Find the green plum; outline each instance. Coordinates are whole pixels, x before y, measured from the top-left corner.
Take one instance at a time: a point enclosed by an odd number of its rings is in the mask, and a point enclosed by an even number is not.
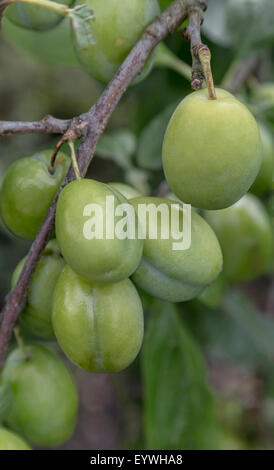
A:
[[[251,187],[251,191],[255,194],[261,196],[268,192],[271,188],[272,184],[272,178],[274,174],[274,148],[272,135],[266,126],[260,124],[259,126],[262,144],[262,163],[258,174],[255,181]]]
[[[125,221],[127,231],[131,232],[131,229],[137,230],[138,221],[133,209],[130,204],[120,193],[109,186],[94,180],[84,179],[79,181],[74,181],[67,185],[61,193],[57,202],[56,219],[56,237],[62,253],[66,261],[77,274],[87,281],[100,284],[117,282],[130,276],[135,270],[140,262],[142,255],[143,241],[136,237],[132,238],[123,230],[122,237],[118,232],[119,226],[125,227],[122,221]],[[114,213],[123,208],[122,204],[126,204],[127,208],[132,209],[132,216],[127,218],[123,210],[119,216]]]
[[[133,362],[139,351],[143,340],[143,311],[141,301],[135,288],[129,279],[116,283],[102,286],[88,283],[75,274],[70,267],[66,266],[60,276],[54,293],[53,308],[53,325],[58,342],[64,352],[73,363],[90,372],[117,372],[124,369]]]
[[[139,192],[134,188],[129,185],[122,183],[114,182],[112,183],[108,183],[109,186],[113,189],[114,189],[120,193],[128,200],[129,200],[136,197],[141,197],[141,193]]]
[[[34,239],[43,221],[65,175],[69,167],[70,161],[69,157],[62,153],[58,154],[55,165],[54,174],[50,173],[49,168],[52,150],[45,150],[35,154],[32,156],[19,159],[11,165],[5,174],[0,192],[0,208],[2,220],[10,231],[20,237],[28,239]]]
[[[268,270],[273,256],[272,249],[272,236],[270,219],[261,201],[255,195],[248,194],[232,206],[223,210],[209,211],[205,212],[205,218],[214,230],[218,238],[223,252],[224,260],[224,273],[227,279],[232,282],[241,282],[253,280],[264,273]]]
[[[38,60],[44,63],[56,66],[67,66],[77,68],[81,67],[74,51],[71,34],[70,20],[66,17],[55,29],[37,34],[39,33],[18,27],[4,17],[2,24],[2,31],[4,39],[5,39],[17,48]]]
[[[39,337],[47,339],[55,338],[51,320],[52,312],[52,302],[53,292],[58,278],[65,265],[65,262],[58,247],[56,240],[51,240],[48,244],[37,267],[29,288],[28,293],[26,306],[21,313],[19,318],[22,325],[33,334]],[[26,257],[20,261],[15,270],[12,279],[12,287],[14,287],[20,275],[26,260]]]
[[[25,348],[30,359],[25,359],[21,351],[17,349],[10,353],[5,363],[2,375],[3,383],[10,383],[13,390],[13,399],[11,409],[6,419],[8,426],[20,434],[33,445],[47,447],[52,447],[60,445],[69,439],[73,432],[75,427],[78,402],[76,389],[70,374],[62,362],[54,354],[44,347],[35,345],[30,345]]]
[[[82,48],[75,39],[75,50],[80,61],[92,76],[101,82],[107,83],[111,80],[126,57],[141,35],[144,30],[160,12],[159,6],[157,0],[122,0],[108,0],[107,4],[101,0],[87,0],[86,4],[94,11],[95,20],[91,27],[97,43],[86,48]],[[148,60],[143,71],[137,79],[138,82],[145,77],[149,72],[153,64],[153,53]]]
[[[270,197],[265,201],[265,206],[270,218],[270,221],[272,229],[272,237],[273,249],[272,264],[271,262],[269,271],[272,272],[274,272],[274,193],[272,193]]]
[[[146,229],[142,228],[146,235],[142,262],[133,275],[132,279],[136,285],[149,294],[157,298],[173,302],[186,301],[199,295],[204,288],[216,279],[222,268],[222,253],[217,239],[212,229],[195,211],[191,211],[191,243],[189,248],[184,250],[180,249],[175,250],[173,243],[180,242],[183,238],[176,240],[170,229],[170,222],[172,211],[170,206],[178,205],[180,225],[182,227],[185,214],[182,205],[178,202],[167,199],[146,197],[130,200],[137,212],[142,205],[148,208],[153,203],[158,210],[163,203],[169,213],[165,220],[162,216],[163,227],[167,227],[168,237],[163,239],[160,232],[161,222],[159,213],[156,218],[150,217],[150,222],[146,221]],[[155,238],[149,237],[149,224],[157,234]]]
[[[269,83],[264,83],[257,86],[252,90],[252,100],[255,105],[257,105],[259,110],[261,109],[266,117],[274,124],[274,83],[268,82]]]
[[[223,273],[221,273],[218,278],[203,291],[198,297],[199,300],[205,305],[211,308],[218,308],[220,305],[227,286],[227,283],[223,275]]]
[[[0,451],[11,450],[32,450],[29,446],[21,437],[5,428],[1,427],[0,428]]]
[[[273,226],[273,233],[274,231],[274,193],[272,193],[268,199],[266,201],[266,207],[267,211],[269,214],[272,226]]]
[[[182,100],[172,116],[166,131],[163,144],[163,166],[167,181],[171,189],[179,199],[198,208],[211,210],[224,208],[230,206],[242,197],[248,190],[256,178],[262,161],[260,136],[257,124],[249,110],[229,93],[217,88],[217,100],[209,100],[207,89],[194,92]]]
[[[29,29],[39,31],[45,31],[55,27],[65,17],[49,9],[35,5],[27,4],[18,2],[8,7],[5,13],[8,19],[18,26]],[[58,3],[64,4],[70,7],[74,2],[74,0],[54,0]]]
[[[179,202],[177,201],[182,202],[178,199],[179,198],[172,193],[172,192],[168,192],[165,197],[168,199],[169,199]]]

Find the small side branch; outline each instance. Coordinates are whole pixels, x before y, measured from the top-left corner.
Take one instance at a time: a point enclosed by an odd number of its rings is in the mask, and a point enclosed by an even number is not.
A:
[[[192,79],[191,83],[192,89],[197,90],[201,90],[205,76],[204,75],[204,69],[199,57],[199,49],[202,47],[207,47],[202,44],[201,38],[201,34],[200,30],[203,20],[203,13],[206,9],[207,4],[203,0],[198,2],[194,2],[190,5],[189,10],[189,22],[188,27],[184,30],[183,34],[185,39],[189,40],[191,45],[192,63]]]
[[[16,122],[12,121],[0,121],[0,137],[12,135],[35,134],[35,133],[48,134],[63,134],[68,128],[72,120],[65,120],[57,119],[50,115],[48,115],[40,121],[32,122],[26,122],[20,121]]]

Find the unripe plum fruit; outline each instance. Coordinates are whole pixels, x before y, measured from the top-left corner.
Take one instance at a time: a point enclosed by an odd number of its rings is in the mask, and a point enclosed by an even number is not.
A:
[[[55,337],[52,325],[52,299],[57,280],[61,272],[65,265],[65,262],[58,247],[56,240],[51,240],[48,244],[36,269],[29,288],[26,305],[20,315],[19,319],[21,324],[29,331],[36,336],[47,339],[51,339]],[[26,260],[24,257],[17,266],[12,277],[12,288],[14,287],[20,275]]]
[[[264,82],[266,83],[259,84],[256,88],[252,90],[252,101],[256,104],[262,107],[264,111],[264,114],[267,118],[269,120],[273,123],[274,123],[274,83],[272,82]]]
[[[116,225],[124,219],[125,215],[115,215],[116,208],[122,204],[129,206],[129,202],[117,191],[107,185],[94,180],[83,179],[79,181],[74,181],[67,185],[61,193],[57,202],[56,219],[56,237],[62,253],[66,261],[77,274],[87,281],[100,284],[117,282],[130,276],[135,270],[140,262],[142,255],[143,241],[137,238],[131,239],[127,236],[123,239],[116,235]],[[138,221],[132,208],[133,215],[126,227],[131,224],[137,232]],[[107,202],[107,196],[113,201],[114,217],[109,213]],[[113,234],[107,232],[107,223],[113,223]],[[102,226],[102,233],[95,234],[98,226]],[[95,204],[98,212],[89,205]]]
[[[270,191],[272,184],[272,179],[274,175],[274,148],[272,135],[266,126],[259,124],[262,146],[262,163],[258,174],[250,190],[259,197]]]
[[[163,144],[163,166],[167,181],[171,189],[180,200],[201,209],[220,209],[230,206],[242,197],[248,190],[256,178],[262,161],[260,136],[257,124],[250,111],[231,94],[221,89],[216,89],[217,99],[213,100],[209,99],[207,90],[201,90],[192,93],[181,102],[172,116],[166,131]]]
[[[217,239],[211,227],[194,211],[191,211],[191,244],[189,248],[185,250],[173,250],[173,243],[182,240],[173,240],[171,232],[168,239],[161,238],[160,227],[160,217],[151,221],[151,225],[156,228],[157,235],[157,239],[150,239],[148,235],[149,223],[146,223],[146,238],[144,241],[144,248],[142,262],[132,276],[134,283],[143,290],[154,297],[173,302],[177,302],[189,300],[199,295],[204,288],[216,279],[222,268],[222,253]],[[169,219],[171,216],[171,206],[177,204],[180,209],[179,214],[181,227],[183,224],[183,206],[178,202],[167,199],[148,197],[143,197],[130,200],[137,212],[140,204],[148,205],[153,203],[158,209],[162,203],[167,206],[169,213]]]
[[[252,280],[266,272],[269,268],[273,256],[272,247],[272,236],[270,219],[261,201],[255,195],[248,194],[232,206],[223,210],[213,211],[207,211],[204,216],[214,230],[219,240],[223,252],[224,260],[224,273],[227,279],[232,282],[242,282]]]
[[[22,3],[15,3],[7,8],[5,15],[8,19],[18,26],[32,30],[43,31],[53,28],[60,22],[63,20],[64,16],[57,13],[53,11],[40,6]],[[74,0],[54,0],[58,3],[61,3],[70,6],[74,3]]]
[[[142,196],[141,193],[131,186],[124,183],[114,182],[108,184],[112,189],[114,189],[120,193],[127,199],[129,200],[134,198],[136,197],[140,197]]]
[[[160,12],[159,6],[157,0],[110,0],[106,3],[101,0],[87,0],[86,4],[94,11],[95,20],[91,27],[97,43],[82,49],[75,40],[75,47],[77,55],[80,61],[92,76],[103,83],[107,83],[110,81],[145,29]],[[147,75],[153,64],[153,53],[148,60],[142,73],[137,78],[138,82]]]
[[[221,273],[216,280],[205,289],[198,297],[199,301],[200,301],[205,305],[208,307],[213,308],[218,308],[221,304],[222,299],[224,294],[227,287],[227,282],[225,278],[224,277],[223,273]]]
[[[271,222],[273,229],[273,235],[274,233],[274,194],[272,191],[272,194],[270,196],[265,202],[266,209],[270,217]]]
[[[27,443],[19,436],[11,431],[2,427],[0,427],[0,451],[13,450],[31,450],[31,449]]]
[[[30,239],[34,239],[42,223],[68,169],[70,164],[70,160],[64,153],[59,153],[56,160],[53,174],[50,173],[49,169],[52,150],[46,150],[35,154],[30,157],[21,158],[12,164],[7,171],[4,177],[0,193],[0,208],[2,219],[8,229],[16,235],[23,238]]]
[[[274,272],[274,193],[272,193],[270,197],[265,201],[265,206],[268,214],[270,218],[270,221],[272,229],[272,240],[273,250],[272,261],[269,270],[271,273]]]
[[[142,305],[138,294],[134,286],[129,279],[116,283],[102,286],[88,283],[75,274],[70,267],[66,266],[60,276],[54,293],[53,308],[53,324],[55,333],[60,346],[69,359],[83,369],[90,372],[117,372],[124,369],[133,362],[139,351],[143,340],[143,314]]]
[[[73,432],[75,427],[78,402],[75,386],[70,374],[58,357],[43,346],[30,345],[25,348],[30,359],[26,360],[19,349],[14,350],[8,357],[4,366],[2,377],[3,383],[10,383],[13,391],[13,399],[11,409],[6,419],[8,426],[17,432],[33,445],[45,447],[52,447],[60,445],[69,439]]]

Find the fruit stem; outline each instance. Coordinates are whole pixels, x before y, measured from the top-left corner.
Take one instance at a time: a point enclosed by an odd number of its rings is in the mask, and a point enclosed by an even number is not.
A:
[[[198,56],[203,68],[204,75],[206,79],[208,90],[209,95],[209,99],[213,100],[217,100],[214,84],[211,67],[211,54],[209,48],[205,45],[200,45],[198,49]]]
[[[69,10],[67,6],[68,5],[66,5],[49,0],[9,0],[8,3],[13,3],[20,2],[32,4],[46,8],[51,10],[61,15],[65,16]]]
[[[25,346],[20,330],[19,326],[18,325],[14,327],[14,334],[18,345],[23,355],[25,361],[27,361],[29,360],[29,356],[27,353]]]
[[[51,158],[49,167],[49,171],[52,176],[54,174],[55,166],[56,159],[59,151],[63,145],[66,141],[66,138],[64,134],[61,139],[60,139],[56,145],[52,155]]]
[[[67,141],[70,151],[70,155],[75,175],[77,180],[81,180],[81,176],[80,173],[76,156],[75,151],[74,142],[69,140],[68,143]]]

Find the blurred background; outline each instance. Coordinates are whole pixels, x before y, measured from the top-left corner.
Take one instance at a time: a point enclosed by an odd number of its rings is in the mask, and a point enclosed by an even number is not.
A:
[[[240,449],[274,449],[274,279],[271,271],[251,282],[227,286],[209,298],[173,305],[153,300],[144,296],[146,331],[145,343],[141,354],[129,369],[116,375],[106,374],[95,375],[86,373],[68,364],[76,379],[80,397],[79,419],[75,434],[63,449],[136,449],[140,448],[163,449],[205,448]],[[65,20],[53,32],[35,33],[20,29],[4,20],[0,41],[0,120],[39,120],[47,114],[62,118],[70,118],[87,110],[100,96],[104,87],[94,80],[79,66],[72,47],[69,24]],[[124,181],[134,186],[145,194],[159,194],[164,177],[161,167],[161,144],[164,131],[172,112],[180,100],[191,91],[190,84],[180,72],[184,67],[174,58],[167,61],[163,49],[157,65],[146,80],[129,89],[114,113],[99,146],[87,176],[104,182]],[[270,0],[221,1],[210,0],[203,27],[203,40],[210,47],[215,84],[232,85],[239,67],[256,59],[258,65],[236,92],[273,134],[274,118],[274,2]],[[0,143],[0,179],[11,162],[45,148],[53,148],[57,140],[56,136],[29,135],[1,138]],[[13,237],[1,224],[0,231],[0,304],[9,290],[11,275],[18,262],[28,251],[29,243]],[[189,44],[179,31],[164,43],[179,58],[191,66]],[[261,83],[273,83],[272,95],[262,102],[254,98]],[[274,220],[271,188],[260,198]]]

